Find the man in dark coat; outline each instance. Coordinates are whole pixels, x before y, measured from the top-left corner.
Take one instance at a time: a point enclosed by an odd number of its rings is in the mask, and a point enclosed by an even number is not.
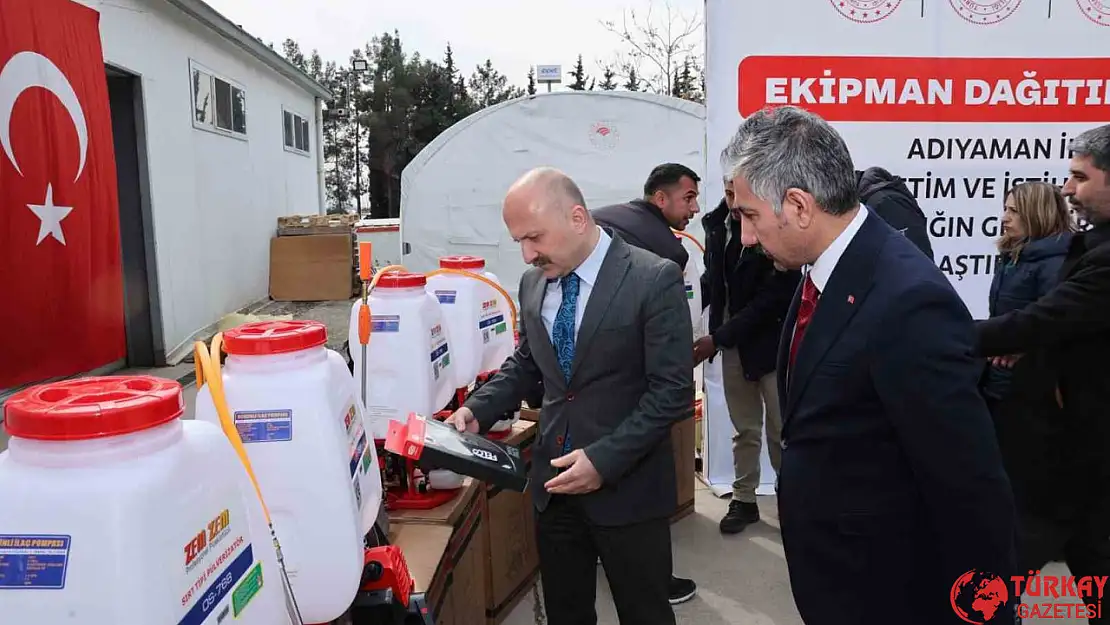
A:
[[[672,230],[684,230],[699,210],[698,202],[700,177],[691,168],[675,163],[666,163],[653,168],[644,185],[642,199],[635,199],[630,202],[602,207],[591,211],[598,225],[617,233],[625,242],[675,262],[684,272],[688,261],[688,252]],[[693,580],[672,575],[669,587],[669,597],[672,605],[688,601],[696,595],[697,587]]]
[[[602,207],[592,211],[594,218],[602,227],[614,230],[628,243],[675,262],[684,270],[688,261],[688,253],[671,229],[683,231],[699,211],[698,199],[700,178],[691,168],[675,163],[666,163],[653,168],[644,185],[642,197],[625,203]]]
[[[765,423],[772,468],[779,471],[781,422],[776,373],[776,357],[783,321],[801,278],[800,271],[779,271],[772,260],[757,247],[745,248],[741,243],[739,214],[730,212],[731,188],[726,180],[726,197],[702,221],[706,235],[705,266],[701,284],[703,303],[710,310],[708,334],[695,342],[695,362],[699,363],[721,352],[722,382],[729,414],[735,430],[733,441],[734,477],[732,499],[728,511],[719,524],[721,533],[734,534],[760,519],[755,493],[761,479],[760,460]]]
[[[862,204],[882,218],[893,228],[903,234],[931,260],[935,260],[927,229],[927,220],[915,198],[901,178],[880,167],[871,167],[864,171],[855,171],[858,191]]]
[[[1021,358],[1047,358],[1053,363],[1057,378],[1058,400],[1073,436],[1068,442],[1072,465],[1058,482],[1056,522],[1037,528],[1022,527],[1019,543],[1020,570],[1036,570],[1062,552],[1070,572],[1075,578],[1110,575],[1110,377],[1105,361],[1110,351],[1110,125],[1104,125],[1077,136],[1071,145],[1070,177],[1062,189],[1074,209],[1092,225],[1091,229],[1073,237],[1060,274],[1060,283],[1042,298],[1020,310],[978,322],[979,352],[988,357],[1029,354]],[[1110,623],[1110,610],[1101,619],[1091,618],[1090,623]],[[1086,598],[1085,604],[1098,604],[1098,595]]]

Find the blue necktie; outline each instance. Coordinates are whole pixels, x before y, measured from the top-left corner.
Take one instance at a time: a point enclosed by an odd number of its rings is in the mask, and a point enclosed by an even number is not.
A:
[[[571,376],[571,370],[575,353],[575,323],[580,280],[575,272],[561,278],[562,300],[554,321],[552,329],[552,337],[559,364],[568,383]],[[569,453],[570,449],[569,426],[568,431],[564,437],[563,448],[563,454]]]

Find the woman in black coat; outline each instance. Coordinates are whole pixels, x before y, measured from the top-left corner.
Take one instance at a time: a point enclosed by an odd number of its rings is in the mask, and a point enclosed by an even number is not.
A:
[[[1021,523],[1019,546],[1044,543],[1028,536],[1062,513],[1068,497],[1061,497],[1058,488],[1061,476],[1066,475],[1068,440],[1075,433],[1070,431],[1059,405],[1056,390],[1056,366],[1046,353],[1029,353],[1012,364],[1000,358],[990,359],[983,377],[982,390],[991,411],[1007,471],[1011,480]],[[1076,226],[1065,199],[1055,186],[1041,182],[1030,182],[1014,186],[1006,196],[1002,221],[1002,234],[998,242],[999,257],[989,295],[989,313],[992,318],[1022,308],[1042,297],[1055,286]],[[1033,554],[1020,554],[1022,559],[1040,557]]]

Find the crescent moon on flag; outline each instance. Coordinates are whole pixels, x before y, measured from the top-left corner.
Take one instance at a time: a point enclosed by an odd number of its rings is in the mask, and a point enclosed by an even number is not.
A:
[[[19,174],[23,175],[12,149],[10,127],[11,119],[14,107],[21,94],[29,88],[38,87],[44,88],[54,94],[64,106],[72,119],[78,135],[80,150],[80,161],[75,181],[80,178],[86,162],[88,142],[88,130],[82,106],[71,84],[63,72],[48,58],[35,52],[25,51],[12,56],[0,72],[0,145]]]

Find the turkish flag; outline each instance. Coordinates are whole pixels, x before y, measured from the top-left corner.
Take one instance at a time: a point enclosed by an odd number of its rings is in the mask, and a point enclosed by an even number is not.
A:
[[[0,388],[84,372],[123,359],[126,354],[117,185],[109,102],[97,11],[68,0],[1,0],[0,5]]]

